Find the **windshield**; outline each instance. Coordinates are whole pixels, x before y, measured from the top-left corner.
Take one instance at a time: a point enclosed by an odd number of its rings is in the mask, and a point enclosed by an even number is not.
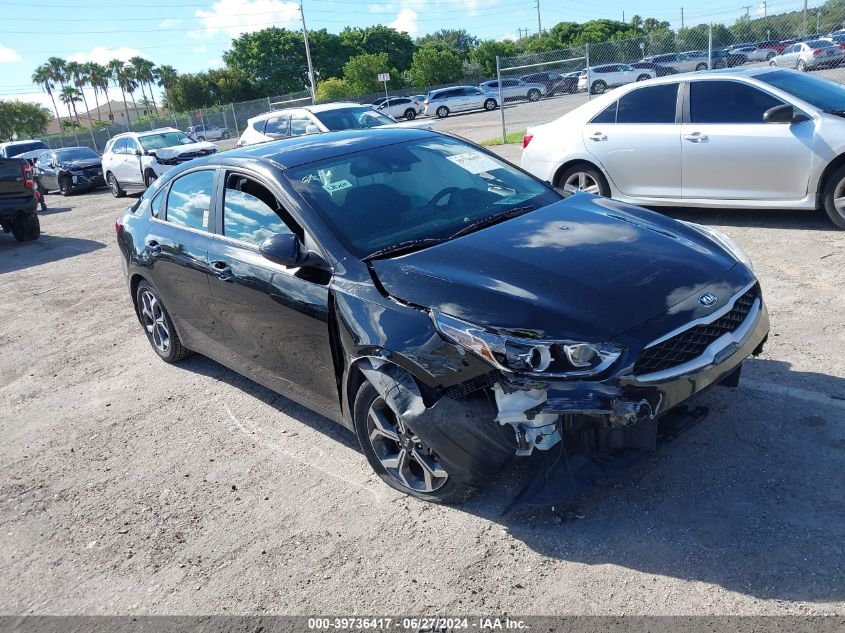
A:
[[[379,147],[289,169],[284,172],[294,186],[330,226],[351,253],[359,258],[412,241],[446,239],[473,223],[501,214],[533,210],[561,200],[560,194],[504,162],[455,139],[438,137]]]
[[[843,85],[821,77],[785,71],[771,71],[754,77],[759,80],[786,92],[828,113],[838,113],[845,112],[845,89]]]
[[[39,149],[49,149],[49,147],[44,143],[40,141],[35,141],[28,143],[21,143],[10,145],[5,148],[5,155],[10,158],[25,153]]]
[[[395,123],[393,119],[366,106],[345,108],[312,113],[331,131],[335,131],[351,129],[367,129]]]
[[[55,151],[55,153],[59,162],[92,159],[98,159],[99,155],[89,148],[80,147],[76,148],[60,149]]]
[[[141,136],[137,137],[145,151],[173,147],[195,143],[196,141],[183,132],[179,131],[169,131]]]

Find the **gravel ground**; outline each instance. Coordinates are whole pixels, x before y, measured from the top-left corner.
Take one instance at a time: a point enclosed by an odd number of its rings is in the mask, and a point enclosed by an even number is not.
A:
[[[200,356],[171,367],[156,358],[135,319],[119,266],[112,223],[126,205],[105,191],[68,198],[49,195],[40,241],[23,245],[0,233],[0,430],[4,438],[0,455],[0,614],[392,613],[645,614],[845,614],[845,234],[814,213],[677,211],[673,215],[719,227],[742,243],[754,259],[770,308],[774,332],[763,356],[746,364],[741,387],[713,389],[697,400],[711,410],[708,418],[652,457],[635,475],[581,499],[576,518],[555,522],[549,513],[527,517],[501,516],[527,470],[519,465],[505,470],[484,493],[460,508],[425,504],[391,491],[372,475],[350,432]]]

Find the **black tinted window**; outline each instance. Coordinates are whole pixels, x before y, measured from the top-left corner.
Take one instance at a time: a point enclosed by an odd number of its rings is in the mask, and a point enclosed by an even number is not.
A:
[[[206,170],[191,173],[176,179],[171,186],[170,192],[168,196],[166,216],[167,221],[178,225],[201,230],[208,230],[209,222],[209,214],[214,176],[214,171]]]
[[[692,123],[762,123],[764,111],[783,103],[782,102],[754,87],[732,81],[700,81],[690,83],[690,119]]]
[[[676,118],[676,108],[678,84],[667,84],[640,88],[632,91],[619,99],[616,123],[674,123]]]
[[[152,216],[157,218],[161,217],[164,205],[165,195],[165,191],[161,191],[155,196],[151,202],[150,208]]]
[[[618,101],[613,102],[613,103],[598,114],[592,119],[591,123],[615,123],[616,121],[617,109]]]
[[[224,222],[224,236],[257,245],[273,234],[291,232],[274,209],[279,205],[271,192],[259,183],[237,174],[233,174],[228,177],[224,198],[223,218]]]

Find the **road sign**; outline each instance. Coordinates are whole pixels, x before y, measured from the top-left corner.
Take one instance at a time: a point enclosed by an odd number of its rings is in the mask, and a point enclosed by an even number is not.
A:
[[[378,81],[383,82],[391,81],[390,80],[390,74],[388,73],[382,73],[378,74]]]

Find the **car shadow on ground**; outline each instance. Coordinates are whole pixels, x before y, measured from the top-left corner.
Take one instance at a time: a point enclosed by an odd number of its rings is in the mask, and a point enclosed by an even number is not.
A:
[[[28,242],[19,242],[10,234],[0,233],[0,275],[7,273],[89,253],[106,247],[104,243],[93,240],[77,238],[54,236],[43,234],[36,240]]]
[[[830,231],[837,230],[824,211],[804,210],[780,210],[762,209],[758,210],[738,209],[663,208],[655,208],[654,210],[675,219],[698,223],[704,225],[743,227],[752,227],[794,230],[819,230]]]
[[[38,215],[42,216],[68,212],[72,210],[72,207],[66,206],[50,206],[48,201],[48,206],[46,210],[38,209]]]
[[[800,601],[844,600],[845,596],[845,434],[845,378],[793,371],[787,362],[754,359],[747,361],[740,388],[716,387],[694,401],[710,408],[707,418],[643,461],[632,473],[581,496],[574,505],[526,514],[502,514],[534,470],[529,461],[515,461],[500,472],[484,491],[457,509],[503,526],[511,535],[545,557],[590,565],[614,565],[646,573],[715,584],[727,590],[765,599]],[[226,382],[344,445],[360,451],[354,433],[202,356],[195,356],[179,366]]]

